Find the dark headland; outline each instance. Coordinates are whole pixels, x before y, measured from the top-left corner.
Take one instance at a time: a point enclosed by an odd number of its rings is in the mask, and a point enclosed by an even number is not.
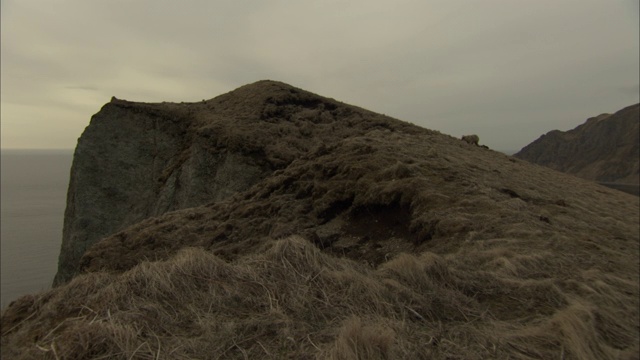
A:
[[[557,130],[551,131],[525,147],[514,156],[518,158],[549,167],[556,170],[572,174],[585,179],[595,181],[606,186],[640,196],[640,103],[624,108],[612,114],[603,114],[587,119],[585,123],[575,128],[565,132]]]
[[[84,359],[91,358],[198,359],[316,359],[637,359],[639,355],[639,198],[566,174],[275,81],[259,81],[210,100],[194,103],[136,103],[114,98],[97,113],[78,141],[70,180],[59,269],[54,289],[18,299],[1,312],[1,358]]]

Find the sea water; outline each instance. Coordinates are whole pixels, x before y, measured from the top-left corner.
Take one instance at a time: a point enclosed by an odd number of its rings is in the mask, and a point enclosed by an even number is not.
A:
[[[73,154],[72,150],[6,150],[1,150],[0,193],[0,280],[1,308],[5,307],[12,301],[21,296],[49,289],[56,271],[62,236],[62,229],[69,177]]]

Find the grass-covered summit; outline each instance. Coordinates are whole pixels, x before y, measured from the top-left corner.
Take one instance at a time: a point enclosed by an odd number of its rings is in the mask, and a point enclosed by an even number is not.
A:
[[[78,143],[72,177],[65,229],[71,235],[65,245],[80,254],[69,262],[68,282],[49,291],[20,298],[2,312],[2,358],[242,359],[265,358],[401,359],[418,358],[449,359],[632,359],[639,355],[639,207],[638,198],[416,126],[273,81],[261,81],[207,101],[190,104],[141,104],[114,99],[96,115]],[[89,167],[90,160],[100,160],[100,166]]]

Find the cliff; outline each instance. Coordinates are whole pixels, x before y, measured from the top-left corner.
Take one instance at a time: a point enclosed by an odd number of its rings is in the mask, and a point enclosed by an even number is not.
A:
[[[58,284],[54,289],[18,299],[1,313],[2,358],[317,358],[346,359],[461,358],[470,359],[497,358],[631,359],[640,355],[639,317],[639,198],[582,179],[523,161],[452,137],[272,81],[261,81],[198,104],[141,104],[114,99],[95,115],[78,143],[72,171]]]
[[[632,185],[638,186],[640,170],[639,164],[640,152],[640,125],[639,103],[625,108],[613,114],[603,114],[589,119],[583,124],[571,130],[564,132],[556,130],[549,132],[525,147],[514,156],[531,162],[549,167],[556,170],[572,174],[582,178],[603,183],[612,183]]]
[[[68,193],[58,271],[53,285],[65,283],[79,271],[79,259],[95,242],[141,220],[171,211],[218,201],[244,190],[313,150],[332,145],[345,138],[355,136],[376,128],[404,129],[410,133],[420,131],[417,127],[306,92],[277,82],[262,81],[207,101],[187,104],[145,104],[113,99],[96,114],[80,138],[74,156]]]

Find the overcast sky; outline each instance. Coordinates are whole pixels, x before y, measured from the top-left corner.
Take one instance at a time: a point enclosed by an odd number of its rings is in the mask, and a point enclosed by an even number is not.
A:
[[[282,81],[315,93],[379,112],[454,136],[477,133],[481,142],[496,150],[518,150],[552,129],[568,130],[601,113],[613,112],[639,101],[639,0],[368,0],[364,1],[226,0],[1,0],[1,148],[73,148],[90,119],[112,96],[133,101],[201,101],[263,78]]]

